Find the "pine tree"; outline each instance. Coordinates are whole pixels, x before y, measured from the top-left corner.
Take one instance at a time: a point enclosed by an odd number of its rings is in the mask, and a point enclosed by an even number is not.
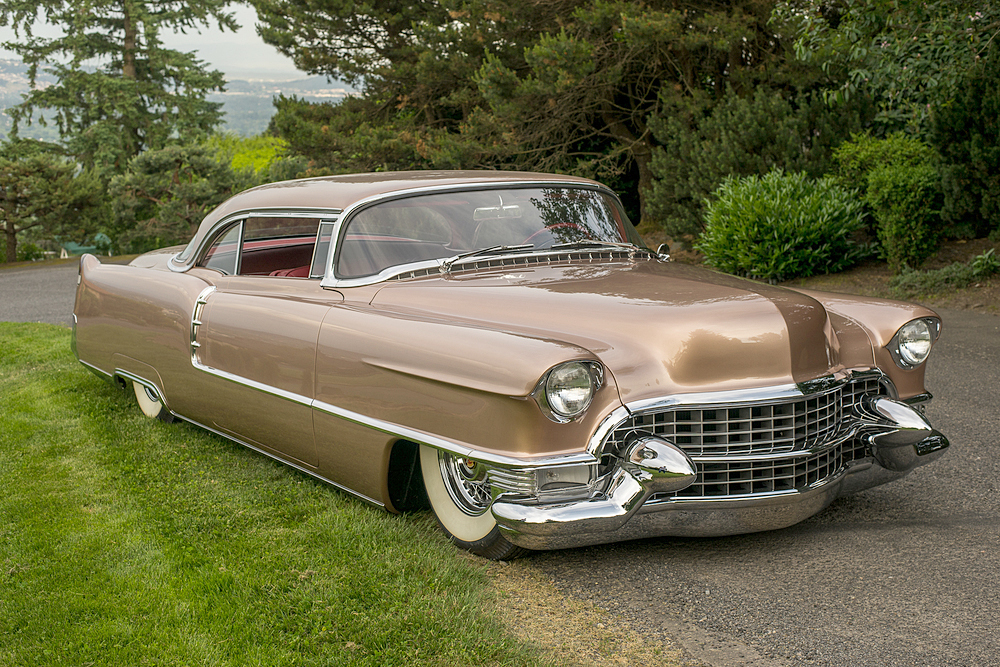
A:
[[[19,233],[34,229],[43,230],[46,236],[58,236],[80,241],[94,229],[94,216],[98,214],[102,201],[103,191],[96,177],[89,171],[81,171],[74,162],[45,151],[35,142],[10,143],[4,141],[0,146],[0,233],[4,237],[6,262],[16,262]]]
[[[188,141],[214,129],[222,120],[221,105],[206,100],[208,93],[225,89],[222,72],[210,71],[194,54],[163,48],[161,31],[185,31],[216,23],[222,28],[237,29],[233,16],[224,10],[231,0],[5,0],[0,6],[0,25],[12,25],[18,40],[2,44],[19,55],[29,68],[30,90],[22,103],[8,110],[15,123],[10,138],[17,139],[19,125],[55,122],[67,149],[85,165],[122,173],[129,159],[146,149],[162,147],[176,140]],[[62,29],[63,35],[46,39],[32,33],[39,20]],[[58,83],[44,88],[36,85],[40,69],[53,75]]]

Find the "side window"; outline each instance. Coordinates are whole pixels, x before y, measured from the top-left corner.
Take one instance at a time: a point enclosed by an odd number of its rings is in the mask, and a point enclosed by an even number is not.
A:
[[[217,270],[226,275],[234,275],[237,271],[242,223],[235,223],[220,233],[197,265]]]
[[[273,217],[260,216],[247,219],[243,239],[242,254],[239,269],[240,275],[306,277],[310,275],[320,222],[319,218]]]

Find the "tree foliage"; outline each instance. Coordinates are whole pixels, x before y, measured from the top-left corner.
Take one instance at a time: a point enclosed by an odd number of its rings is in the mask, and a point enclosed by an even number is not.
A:
[[[940,168],[944,198],[943,216],[960,235],[984,236],[1000,229],[1000,48],[995,46],[989,53],[982,68],[970,73],[964,81],[952,104],[937,108],[932,115],[929,141],[940,155]]]
[[[112,235],[121,250],[139,252],[188,241],[206,214],[247,184],[228,164],[217,160],[213,151],[205,146],[189,145],[146,151],[129,162],[127,173],[114,177],[108,190],[113,202],[113,224]]]
[[[92,231],[102,203],[103,187],[92,172],[80,170],[74,162],[37,148],[28,149],[22,144],[3,144],[0,150],[0,229],[5,239],[5,262],[17,261],[18,234],[30,230],[35,230],[50,238],[57,236],[81,241]]]
[[[20,124],[54,122],[69,151],[87,165],[121,172],[130,158],[147,149],[160,148],[175,140],[186,141],[206,133],[221,122],[221,104],[206,101],[207,94],[224,88],[222,73],[208,70],[195,55],[164,48],[159,34],[164,30],[185,31],[213,23],[233,30],[237,27],[232,16],[224,11],[231,0],[90,0],[83,4],[70,0],[6,0],[0,7],[0,25],[12,25],[19,40],[2,45],[17,52],[27,65],[32,88],[21,103],[8,110],[15,123],[10,136],[15,139]],[[63,30],[62,36],[47,38],[33,34],[34,23],[40,19]],[[40,68],[56,77],[57,83],[47,87],[35,86]]]
[[[853,131],[858,131],[870,117],[870,110],[861,97],[835,110],[829,108],[818,93],[801,93],[794,96],[785,91],[761,88],[751,95],[741,96],[731,91],[713,106],[706,109],[664,111],[650,119],[650,127],[659,147],[654,150],[652,168],[655,178],[649,199],[651,214],[673,238],[699,234],[703,226],[703,202],[727,177],[763,175],[773,170],[804,173],[816,179],[830,170],[833,149]]]
[[[774,0],[715,0],[699,3],[682,0],[662,0],[640,3],[617,0],[444,0],[410,5],[374,0],[357,5],[339,0],[254,0],[264,25],[262,35],[309,71],[364,84],[363,95],[330,108],[312,107],[298,100],[280,100],[272,129],[288,140],[293,151],[303,150],[317,169],[385,168],[500,167],[571,173],[634,184],[643,198],[652,186],[651,160],[657,143],[647,123],[651,113],[685,99],[709,107],[731,90],[746,93],[762,82],[785,86],[803,66],[784,67],[786,47],[779,32],[769,25]]]
[[[878,107],[877,121],[885,132],[904,129],[921,134],[926,132],[931,109],[945,107],[960,93],[966,77],[981,65],[990,45],[1000,32],[1000,7],[990,1],[970,0],[785,0],[777,8],[776,15],[797,27],[796,52],[803,61],[820,64],[830,77],[830,100],[843,101],[860,92],[872,95]]]

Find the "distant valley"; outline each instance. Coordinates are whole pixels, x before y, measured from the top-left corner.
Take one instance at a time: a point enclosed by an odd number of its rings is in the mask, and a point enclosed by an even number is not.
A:
[[[225,114],[225,125],[220,129],[244,136],[256,135],[265,130],[274,111],[272,99],[278,95],[293,96],[316,102],[336,102],[354,91],[344,83],[330,82],[324,77],[318,76],[294,80],[237,79],[227,82],[226,92],[209,95],[209,100],[222,103]],[[11,119],[2,111],[21,102],[21,95],[29,90],[26,65],[19,61],[0,59],[0,138],[5,137],[11,128]],[[58,133],[54,125],[43,126],[36,122],[29,126],[22,126],[19,133],[23,137],[50,140],[58,139]],[[39,76],[39,84],[45,86],[55,84],[55,78],[44,74]]]

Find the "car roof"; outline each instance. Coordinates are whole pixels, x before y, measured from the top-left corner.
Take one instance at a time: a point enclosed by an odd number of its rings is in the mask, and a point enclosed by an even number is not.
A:
[[[606,188],[596,181],[579,177],[518,171],[440,171],[399,171],[327,176],[265,184],[236,194],[221,204],[204,218],[189,245],[189,249],[197,248],[213,227],[221,220],[242,212],[293,211],[316,211],[341,212],[359,202],[378,196],[404,192],[477,185],[489,186],[554,183]],[[192,260],[186,249],[182,263]]]
[[[216,220],[241,210],[265,210],[269,208],[291,208],[343,210],[357,202],[375,196],[416,189],[460,186],[461,185],[550,182],[597,185],[595,181],[577,177],[527,172],[503,171],[399,171],[329,176],[272,183],[256,187],[235,195],[215,209],[205,221]]]

